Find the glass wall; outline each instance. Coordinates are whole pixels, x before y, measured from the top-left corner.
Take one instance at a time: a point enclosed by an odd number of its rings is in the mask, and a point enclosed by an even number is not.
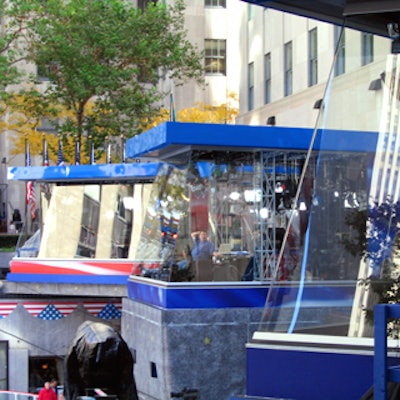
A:
[[[376,60],[371,68],[353,68],[362,61],[359,54],[346,53],[346,65],[352,66],[352,71],[338,76],[335,67],[337,63],[335,58],[308,153],[304,161],[295,199],[297,209],[293,209],[278,249],[275,272],[272,276],[262,321],[259,330],[266,331],[318,333],[355,336],[373,336],[372,309],[376,302],[387,301],[398,302],[395,282],[399,275],[399,267],[396,263],[398,229],[399,191],[398,177],[399,163],[399,126],[398,122],[399,98],[399,55],[388,54],[376,54]],[[333,152],[328,149],[332,144],[331,129],[345,132],[351,142],[353,137],[355,149],[363,137],[374,134],[376,143],[372,151],[360,152]],[[343,30],[337,45],[337,57],[341,57],[345,39],[351,40],[352,31],[346,29],[346,36]],[[342,145],[339,139],[336,144],[339,150]]]

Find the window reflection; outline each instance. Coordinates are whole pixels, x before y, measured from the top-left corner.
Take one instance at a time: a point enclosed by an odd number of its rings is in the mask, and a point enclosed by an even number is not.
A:
[[[356,280],[359,261],[346,246],[357,233],[350,221],[354,212],[361,212],[366,209],[367,172],[370,167],[369,156],[364,154],[322,152],[312,154],[306,172],[303,167],[306,154],[299,152],[235,152],[210,151],[191,153],[188,164],[179,167],[165,163],[152,183],[54,186],[48,187],[41,197],[41,211],[43,223],[40,229],[41,241],[32,255],[42,258],[59,258],[130,259],[134,261],[132,273],[169,281],[236,281],[271,280],[286,281],[301,280],[301,271],[306,271],[304,280]],[[210,255],[208,260],[198,260],[191,254],[195,246],[206,245],[197,241],[200,231],[210,244]],[[301,174],[304,182],[298,194]]]

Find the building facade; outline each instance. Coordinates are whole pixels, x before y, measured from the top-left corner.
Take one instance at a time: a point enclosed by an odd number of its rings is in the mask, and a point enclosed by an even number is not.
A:
[[[386,56],[390,49],[390,39],[349,29],[316,20],[255,5],[248,5],[244,11],[247,17],[243,18],[244,23],[240,25],[241,35],[240,114],[236,122],[240,124],[315,127],[322,100],[326,90],[332,90],[326,87],[331,75],[335,89],[335,97],[339,99],[341,107],[329,121],[331,128],[336,129],[346,128],[365,129],[375,125],[380,116],[380,108],[378,104],[382,91],[376,87],[369,88],[371,81],[379,81],[380,75],[385,69]],[[357,91],[364,99],[357,110],[357,104],[351,103],[355,97]]]

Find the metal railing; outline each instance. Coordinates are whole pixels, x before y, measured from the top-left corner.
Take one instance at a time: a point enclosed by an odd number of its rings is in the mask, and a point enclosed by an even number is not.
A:
[[[0,400],[37,400],[38,396],[37,394],[13,391],[6,391],[0,390]]]

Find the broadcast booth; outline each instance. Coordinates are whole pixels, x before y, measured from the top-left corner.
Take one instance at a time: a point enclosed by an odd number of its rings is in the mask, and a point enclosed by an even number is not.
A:
[[[12,261],[8,281],[72,284],[125,284],[128,289],[128,298],[123,301],[122,333],[137,356],[135,375],[139,390],[157,398],[166,392],[179,392],[184,387],[196,389],[206,398],[219,397],[243,393],[246,381],[258,387],[262,379],[256,374],[246,377],[246,344],[261,331],[284,332],[348,336],[355,320],[362,322],[358,305],[358,277],[363,264],[361,254],[355,254],[350,244],[361,228],[349,222],[350,217],[362,216],[368,208],[368,196],[378,139],[376,132],[180,123],[168,122],[129,140],[125,149],[131,163],[119,164],[9,168],[9,179],[34,182],[39,208],[39,221],[27,225],[28,240],[21,239],[16,257]],[[206,262],[196,262],[190,255],[194,245],[191,233],[204,230],[217,253]],[[181,346],[189,341],[199,342],[196,346]],[[361,380],[362,391],[371,383]],[[221,363],[236,367],[221,370]],[[385,258],[376,258],[377,266]],[[221,362],[212,363],[216,355]]]

